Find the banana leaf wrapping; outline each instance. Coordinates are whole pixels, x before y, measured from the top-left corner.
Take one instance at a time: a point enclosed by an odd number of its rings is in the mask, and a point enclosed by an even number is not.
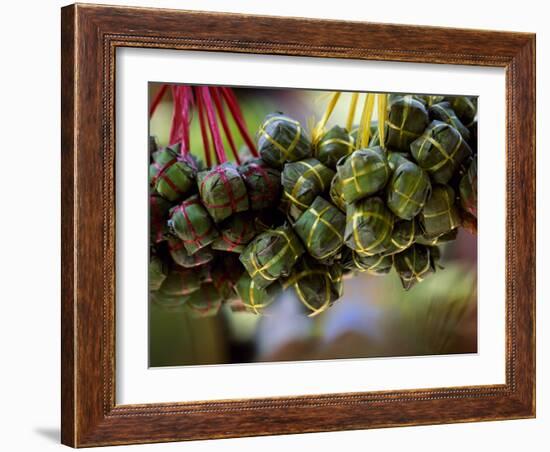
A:
[[[280,171],[265,164],[262,159],[250,159],[237,168],[243,180],[247,190],[250,207],[251,210],[256,211],[271,207],[280,199],[281,185],[281,173]]]
[[[265,288],[281,277],[285,277],[289,275],[294,265],[299,258],[305,251],[298,237],[289,225],[284,225],[275,229],[266,231],[255,237],[247,246],[240,256],[240,260],[251,277],[259,288]]]
[[[400,93],[388,94],[388,105],[391,106],[395,102],[402,99],[415,100],[421,103],[426,106],[429,105],[429,101],[431,96],[423,95],[410,94]]]
[[[388,159],[395,162],[394,170],[387,188],[387,205],[392,212],[398,217],[405,220],[411,220],[421,211],[431,190],[431,185],[430,180],[426,172],[417,165],[409,160],[396,153]]]
[[[384,202],[378,197],[371,197],[349,204],[347,208],[346,225],[344,237],[346,245],[361,255],[373,255],[382,253],[389,249],[391,245],[391,239],[394,223],[394,219],[392,214],[385,206]]]
[[[256,234],[255,226],[253,217],[247,213],[241,213],[232,216],[223,222],[219,227],[219,236],[211,245],[212,249],[217,250],[238,253],[242,252],[247,244],[253,239]]]
[[[331,181],[334,176],[334,171],[324,165],[314,158],[307,159],[285,164],[281,177],[283,189],[283,196],[287,215],[295,222],[305,210],[309,207],[316,197],[329,189]]]
[[[242,275],[247,274],[236,255],[227,255],[216,262],[212,269],[212,283],[224,301],[230,301],[236,299],[237,295],[234,289],[235,285]]]
[[[459,185],[460,206],[468,213],[477,218],[477,159],[473,159],[468,168],[467,172],[462,176]]]
[[[247,311],[257,314],[262,314],[265,309],[275,300],[282,290],[281,284],[277,281],[265,288],[258,287],[253,279],[245,271],[236,284],[235,289]]]
[[[385,186],[390,176],[390,170],[385,153],[382,148],[378,147],[355,150],[353,153],[339,161],[337,167],[337,172],[341,182],[343,196],[347,204],[351,203],[375,193]]]
[[[312,259],[306,256],[299,261],[295,266],[290,277],[285,282],[283,287],[292,289],[301,303],[308,313],[309,318],[315,316],[323,312],[342,296],[343,292],[342,275],[342,268],[338,265],[328,266],[317,263]]]
[[[444,184],[450,180],[460,163],[472,154],[470,147],[455,128],[448,124],[440,121],[434,120],[426,130],[423,135],[412,143],[410,147],[412,154],[419,166],[429,173],[434,182]]]
[[[395,221],[390,243],[389,248],[382,255],[391,255],[402,252],[411,246],[416,242],[417,237],[420,233],[420,229],[415,220],[409,221],[405,220]]]
[[[314,148],[313,156],[326,166],[334,170],[339,159],[353,152],[354,148],[354,139],[346,130],[346,129],[336,125],[334,126],[324,134]]]
[[[410,144],[420,136],[425,129],[429,122],[427,110],[422,102],[410,96],[400,96],[390,103],[388,117],[386,121],[387,131],[385,143],[388,148],[404,151],[408,151]]]
[[[360,255],[356,252],[346,247],[342,257],[341,264],[344,269],[361,272],[366,272],[373,275],[383,275],[389,273],[393,265],[393,260],[391,256],[385,255],[374,255],[370,256],[364,255]]]
[[[429,238],[433,238],[446,233],[454,229],[460,225],[460,217],[459,212],[455,204],[455,195],[454,191],[451,187],[444,185],[436,185],[432,187],[432,192],[419,216],[423,231],[425,236]]]
[[[404,289],[409,290],[418,282],[420,282],[428,276],[436,271],[436,266],[439,259],[439,251],[437,247],[426,246],[415,244],[403,252],[394,256],[394,265],[402,283]]]
[[[340,178],[337,173],[333,178],[331,184],[329,193],[332,201],[334,205],[344,212],[346,211],[346,203],[345,199],[343,195],[342,186]]]
[[[433,237],[429,237],[423,234],[416,236],[416,243],[423,245],[432,246],[436,246],[450,242],[455,240],[458,234],[458,227],[452,230],[439,236]]]
[[[473,123],[476,117],[477,113],[477,97],[459,96],[449,96],[444,98],[444,100],[449,102],[451,107],[457,116],[466,127],[470,127]]]
[[[209,247],[201,248],[193,254],[189,254],[185,246],[184,242],[174,237],[170,237],[168,240],[168,247],[170,255],[175,263],[180,266],[186,268],[192,268],[204,265],[212,261],[214,257],[214,255]]]
[[[419,100],[423,102],[427,107],[430,107],[435,104],[438,103],[442,102],[444,100],[444,96],[438,95],[415,95],[414,97]]]
[[[249,205],[246,187],[235,165],[231,163],[223,163],[208,171],[199,172],[197,176],[197,180],[199,188],[199,192],[202,203],[217,224],[235,213],[248,210]]]
[[[324,260],[334,256],[338,253],[343,245],[346,222],[346,216],[333,205],[322,197],[318,196],[311,205],[300,217],[294,225],[294,231],[302,240],[311,256],[318,260]]]
[[[272,113],[267,116],[259,129],[257,136],[257,148],[263,160],[269,165],[278,169],[282,169],[285,162],[292,162],[304,159],[311,155],[311,143],[305,132],[299,122],[281,113]]]
[[[166,266],[160,258],[153,256],[150,260],[148,268],[149,290],[154,291],[158,290],[167,276],[166,271]]]
[[[455,128],[462,136],[464,140],[468,141],[470,138],[470,132],[468,128],[462,123],[455,113],[448,101],[444,101],[433,105],[429,108],[429,115],[431,120],[436,120],[447,123]]]
[[[160,290],[164,295],[175,296],[183,295],[182,296],[188,295],[196,291],[200,288],[200,281],[198,273],[191,269],[173,269],[167,276],[161,285]]]
[[[270,229],[274,229],[279,226],[285,223],[286,218],[279,210],[271,208],[256,212],[254,216],[254,227],[257,233],[264,232]]]
[[[164,148],[153,153],[153,162],[150,166],[150,183],[161,196],[173,202],[179,199],[190,192],[194,184],[195,176],[195,171],[193,164],[189,158],[183,156],[179,153],[180,145],[175,145]]]
[[[208,213],[202,205],[197,195],[192,196],[170,210],[168,225],[169,229],[184,243],[185,248],[190,255],[211,244],[219,235]]]
[[[152,193],[149,198],[149,202],[150,234],[152,243],[158,243],[162,241],[166,238],[167,229],[166,226],[167,214],[171,206],[170,202],[169,202],[160,196]]]
[[[189,297],[185,305],[186,311],[191,317],[200,318],[215,316],[219,311],[221,307],[223,299],[218,291],[212,283],[201,284],[200,289],[187,296]]]
[[[202,266],[197,269],[201,283],[201,285],[207,283],[213,283],[214,279],[213,264],[211,263],[208,265]]]

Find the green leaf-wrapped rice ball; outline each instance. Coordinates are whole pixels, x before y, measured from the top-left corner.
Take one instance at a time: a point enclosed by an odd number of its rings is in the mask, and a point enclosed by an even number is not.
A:
[[[247,213],[240,213],[233,216],[223,222],[219,227],[219,236],[211,245],[212,249],[217,250],[238,253],[242,252],[248,243],[253,239],[256,234],[255,226],[253,217]]]
[[[149,290],[154,291],[158,290],[167,276],[167,271],[166,266],[160,258],[156,256],[152,256],[148,268]]]
[[[444,96],[438,95],[415,95],[414,97],[418,100],[422,101],[427,107],[430,107],[435,104],[438,103],[442,102],[444,100]]]
[[[317,195],[321,194],[329,189],[331,181],[334,176],[334,171],[322,164],[316,159],[311,158],[303,160],[285,164],[281,177],[282,181],[284,201],[287,215],[295,222],[300,216],[311,204]]]
[[[302,240],[311,256],[318,260],[324,260],[333,256],[339,252],[343,244],[346,221],[345,215],[333,205],[318,195],[311,205],[300,217],[294,225],[294,229],[297,234]]]
[[[163,294],[171,296],[188,295],[194,292],[200,288],[200,281],[198,273],[196,271],[189,269],[181,269],[173,269],[167,276],[161,285],[160,290]]]
[[[390,176],[390,170],[385,153],[380,147],[376,147],[357,150],[348,156],[338,161],[337,170],[341,182],[343,197],[348,204],[368,196],[377,192],[385,186]]]
[[[237,295],[234,289],[237,282],[242,275],[247,274],[236,255],[223,255],[214,265],[212,269],[212,283],[224,301],[229,301],[235,299]]]
[[[152,243],[158,243],[164,240],[167,232],[166,225],[167,214],[171,206],[170,202],[156,194],[151,194],[149,198],[149,203],[150,233]]]
[[[403,252],[394,256],[394,265],[402,283],[404,289],[409,290],[418,282],[420,282],[432,273],[436,272],[436,267],[439,256],[439,251],[437,247],[432,247],[415,244]]]
[[[344,212],[346,211],[346,202],[343,193],[342,189],[343,189],[340,178],[337,173],[333,178],[331,184],[329,193],[332,201],[334,205]]]
[[[281,187],[281,172],[278,170],[269,166],[261,159],[250,159],[237,168],[243,180],[247,190],[250,207],[251,210],[256,211],[263,209],[272,207],[277,202],[280,197]]]
[[[408,151],[410,144],[420,136],[428,124],[429,120],[427,111],[424,104],[411,96],[401,96],[390,102],[388,117],[386,121],[387,128],[386,141],[386,146],[393,149],[404,151]]]
[[[389,248],[382,255],[392,255],[403,251],[411,246],[415,243],[417,237],[420,233],[419,228],[415,220],[407,221],[407,220],[395,221]]]
[[[456,129],[449,124],[434,120],[426,130],[422,136],[413,142],[410,146],[412,154],[419,166],[429,173],[434,182],[443,184],[448,183],[455,171],[462,161],[469,157],[472,153],[470,148]]]
[[[194,185],[195,173],[192,163],[187,157],[183,157],[179,152],[179,144],[161,149],[153,154],[153,162],[150,167],[150,183],[161,196],[173,202],[188,194]]]
[[[294,291],[297,297],[307,311],[310,318],[321,313],[331,306],[335,301],[341,297],[343,293],[342,276],[342,270],[339,265],[327,266],[316,262],[306,256],[299,261],[294,268],[291,276],[284,284],[285,289],[290,288]]]
[[[395,168],[387,188],[387,205],[392,212],[398,217],[405,220],[411,220],[421,211],[431,190],[431,184],[428,175],[419,166],[405,158],[396,154],[389,159],[396,160]]]
[[[470,164],[466,173],[462,177],[459,184],[460,205],[469,214],[477,218],[477,186],[478,182],[477,177],[477,160],[475,157]]]
[[[188,253],[192,255],[201,249],[211,244],[218,236],[218,232],[215,227],[210,216],[201,203],[198,196],[194,195],[171,209],[169,215],[168,226],[179,239],[183,241],[185,247]]]
[[[266,231],[260,234],[251,241],[243,251],[240,256],[240,260],[251,277],[259,288],[265,288],[281,277],[288,276],[293,266],[299,258],[305,251],[298,237],[289,225],[284,225],[275,229]]]
[[[432,246],[436,246],[450,242],[455,240],[458,234],[458,228],[454,229],[441,235],[434,237],[429,237],[424,234],[418,235],[415,242],[422,245]]]
[[[385,206],[384,202],[378,197],[372,197],[357,201],[347,206],[346,227],[344,237],[346,245],[361,255],[373,255],[382,253],[390,248],[394,221],[393,215]]]
[[[270,229],[274,229],[279,226],[280,226],[286,222],[286,218],[279,210],[272,208],[270,209],[265,209],[261,211],[255,212],[254,217],[254,227],[257,233],[264,232]]]
[[[364,255],[360,255],[356,252],[348,248],[343,253],[341,264],[344,269],[353,271],[366,272],[373,275],[383,275],[389,273],[393,265],[393,260],[391,256],[383,255],[374,255],[370,256]]]
[[[209,247],[202,248],[191,255],[187,250],[184,243],[179,239],[171,236],[168,240],[168,249],[173,261],[178,265],[185,268],[192,268],[204,265],[212,261],[214,257],[213,253]]]
[[[299,122],[281,113],[273,113],[268,115],[260,127],[257,136],[257,144],[258,150],[263,160],[269,165],[281,170],[285,162],[292,162],[304,159],[311,155],[311,143],[304,131]]]
[[[198,173],[197,178],[200,196],[202,203],[217,224],[235,213],[248,210],[249,205],[246,187],[243,180],[234,164],[230,163],[224,163],[208,171],[203,171]]]
[[[469,96],[449,96],[444,98],[444,100],[449,102],[451,107],[461,121],[466,127],[470,127],[474,121],[476,117],[477,113],[477,97]]]
[[[429,115],[431,120],[437,120],[448,124],[454,127],[462,136],[464,140],[468,141],[470,137],[470,132],[468,128],[464,125],[456,115],[454,111],[451,107],[449,102],[445,101],[432,105],[429,109]]]
[[[218,291],[212,283],[201,284],[201,288],[188,296],[188,300],[185,304],[186,311],[191,317],[200,318],[215,316],[219,311],[221,307],[223,299],[222,298]]]
[[[335,125],[323,135],[319,141],[315,146],[313,156],[326,166],[334,170],[339,159],[353,152],[354,146],[354,138],[347,132],[345,128]]]
[[[257,314],[262,314],[265,309],[274,301],[281,292],[282,288],[281,284],[277,281],[265,288],[258,287],[254,280],[245,272],[237,282],[235,288],[243,303],[243,304],[247,311]]]
[[[444,185],[433,185],[431,194],[419,216],[425,237],[436,237],[446,233],[454,229],[460,225],[460,216],[457,208],[455,204],[455,195],[454,191],[451,187]]]
[[[414,94],[398,93],[392,93],[388,95],[388,105],[390,106],[395,102],[399,100],[405,99],[410,100],[415,100],[423,104],[423,105],[427,105],[426,98],[427,96],[418,95]]]

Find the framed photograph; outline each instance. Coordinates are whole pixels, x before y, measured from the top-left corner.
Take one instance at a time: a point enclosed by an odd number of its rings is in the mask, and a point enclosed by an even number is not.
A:
[[[75,4],[62,9],[62,443],[78,447],[524,418],[535,417],[535,38],[533,34]]]

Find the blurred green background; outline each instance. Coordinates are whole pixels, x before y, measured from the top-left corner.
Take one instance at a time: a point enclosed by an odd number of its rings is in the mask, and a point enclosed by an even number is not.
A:
[[[149,318],[149,366],[168,366],[241,363],[269,361],[292,361],[324,359],[403,356],[464,353],[477,353],[477,238],[461,229],[456,241],[442,246],[442,264],[445,269],[434,274],[408,292],[404,291],[394,270],[387,276],[357,275],[345,280],[343,297],[331,308],[314,318],[305,317],[297,301],[288,293],[283,293],[262,316],[241,312],[233,312],[225,305],[216,317],[198,319],[189,317],[186,313],[163,310],[151,303]],[[309,131],[322,116],[331,92],[285,89],[234,88],[252,137],[265,116],[274,111],[281,111],[299,120]],[[150,134],[155,135],[161,146],[167,145],[172,113],[172,101],[169,91],[150,120]],[[343,94],[328,124],[345,124],[350,94]],[[191,120],[191,149],[193,154],[203,157],[198,120]],[[233,123],[229,120],[238,149],[244,144]],[[153,98],[161,85],[153,82],[149,86],[149,98]],[[358,107],[356,123],[361,112]]]

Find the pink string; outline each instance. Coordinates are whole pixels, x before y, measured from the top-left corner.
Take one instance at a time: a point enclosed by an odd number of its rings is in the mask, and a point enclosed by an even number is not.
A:
[[[181,111],[182,124],[181,127],[181,140],[182,146],[181,151],[182,155],[187,155],[190,150],[190,116],[189,114],[192,102],[192,89],[187,86],[180,87]]]
[[[151,104],[149,112],[149,118],[151,118],[157,109],[169,86],[165,84],[161,86],[161,87],[155,96]]]
[[[232,136],[231,131],[228,125],[225,113],[224,107],[221,102],[219,94],[219,88],[214,87],[210,89],[212,97],[214,101],[224,132],[228,141],[234,157],[236,161],[240,166],[241,161]]]
[[[172,121],[169,138],[169,144],[171,145],[176,143],[179,141],[178,138],[180,135],[181,119],[181,111],[179,95],[178,88],[176,85],[171,85],[171,88],[173,100],[173,114]]]
[[[200,128],[206,162],[207,167],[211,167],[212,162],[211,161],[209,140],[206,131],[206,127],[204,114],[202,97],[200,92],[197,87],[196,96],[196,102],[198,110]]]
[[[238,102],[234,93],[231,89],[223,86],[220,90],[223,97],[226,102],[238,128],[241,135],[251,152],[253,156],[258,157],[259,155],[257,150],[247,130],[243,115],[240,109]]]
[[[223,144],[216,119],[215,114],[214,107],[210,93],[209,88],[207,87],[199,87],[199,89],[202,94],[204,105],[206,112],[210,129],[211,136],[213,141],[218,163],[225,163],[227,160],[224,149]]]

